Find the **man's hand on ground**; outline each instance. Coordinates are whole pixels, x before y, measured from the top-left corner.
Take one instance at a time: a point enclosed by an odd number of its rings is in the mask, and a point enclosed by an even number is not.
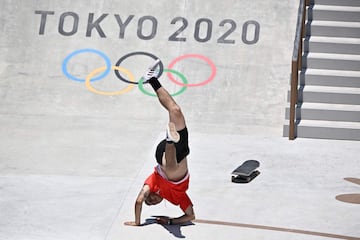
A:
[[[159,217],[156,218],[157,223],[164,225],[168,225],[169,223],[169,217],[163,216]]]
[[[127,221],[129,222],[124,222],[124,225],[129,226],[140,226],[140,224],[137,224],[133,221]]]

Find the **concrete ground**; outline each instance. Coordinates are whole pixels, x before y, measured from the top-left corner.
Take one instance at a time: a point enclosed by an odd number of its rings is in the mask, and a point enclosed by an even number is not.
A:
[[[190,188],[188,192],[193,201],[196,214],[196,220],[184,226],[162,226],[154,223],[153,216],[161,215],[174,216],[181,215],[181,210],[166,201],[157,206],[143,208],[142,221],[146,225],[139,228],[124,226],[122,222],[134,219],[133,207],[135,199],[145,177],[151,173],[154,163],[153,158],[135,159],[133,163],[124,162],[120,153],[118,160],[123,167],[122,176],[112,176],[104,171],[100,174],[81,174],[77,171],[64,173],[65,167],[53,166],[54,173],[41,173],[40,165],[37,173],[2,173],[1,178],[1,204],[0,235],[1,239],[120,239],[127,238],[136,239],[153,238],[174,239],[178,238],[197,239],[222,239],[236,235],[248,239],[359,239],[359,203],[350,203],[337,200],[337,196],[345,194],[360,194],[360,185],[345,179],[356,179],[359,183],[359,142],[300,139],[291,142],[284,138],[201,134],[196,132],[191,134],[191,142],[192,152],[189,163],[191,178]],[[248,184],[238,184],[230,182],[230,172],[245,159],[257,159],[260,163],[260,175]],[[83,164],[96,170],[107,167],[103,160],[90,164]],[[144,147],[144,155],[151,155],[154,147]],[[126,170],[130,164],[139,166],[132,171]]]
[[[175,1],[171,4],[164,0],[150,1],[145,5],[141,0],[125,1],[106,1],[4,0],[0,9],[0,93],[0,240],[60,240],[170,239],[225,239],[230,238],[261,239],[360,239],[360,142],[306,139],[290,141],[282,136],[289,84],[290,64],[298,4],[289,0],[279,1],[241,0]],[[152,60],[147,54],[154,54],[162,60],[165,71],[176,70],[178,78],[173,82],[165,72],[160,79],[182,108],[186,118],[190,136],[189,168],[191,177],[188,193],[194,204],[196,220],[181,226],[164,226],[154,223],[154,216],[163,215],[174,217],[181,214],[180,209],[165,201],[155,207],[143,206],[142,227],[125,227],[122,222],[134,219],[134,202],[145,178],[152,172],[155,165],[154,152],[157,142],[164,137],[167,115],[155,97],[149,96],[152,89],[121,81],[112,70],[106,75],[101,72],[116,64],[123,57],[120,71],[123,77],[137,81]],[[248,184],[231,183],[231,171],[248,158],[260,161],[260,175]],[[93,73],[97,68],[102,81],[89,80],[99,76]],[[183,88],[179,82],[185,79],[190,86]]]

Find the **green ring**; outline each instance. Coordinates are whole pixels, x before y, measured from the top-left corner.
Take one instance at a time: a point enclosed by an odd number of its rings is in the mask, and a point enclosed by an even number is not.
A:
[[[181,78],[181,79],[184,85],[185,84],[189,83],[188,82],[185,76],[179,72],[175,70],[171,69],[164,69],[163,72],[170,72],[176,75]],[[140,79],[138,83],[138,87],[140,91],[144,93],[145,95],[154,96],[152,97],[157,97],[157,95],[153,93],[151,93],[145,90],[143,86],[143,79]],[[183,93],[187,88],[187,86],[185,85],[177,92],[169,95],[173,96],[176,96]]]

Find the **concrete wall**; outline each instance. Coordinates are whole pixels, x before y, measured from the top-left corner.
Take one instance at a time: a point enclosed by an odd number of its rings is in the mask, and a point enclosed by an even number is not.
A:
[[[92,87],[104,92],[111,92],[123,89],[128,92],[119,95],[107,96],[89,91],[84,82],[71,80],[69,76],[83,80],[96,69],[105,66],[104,57],[108,57],[108,64],[114,66],[123,55],[139,52],[151,53],[161,59],[165,69],[175,60],[172,68],[185,76],[189,84],[201,86],[190,86],[175,98],[182,107],[191,131],[210,134],[239,134],[281,137],[290,71],[290,64],[298,3],[289,0],[277,1],[246,0],[202,1],[152,1],[38,0],[2,0],[0,11],[0,92],[1,156],[0,171],[11,172],[15,169],[27,172],[49,173],[63,167],[65,173],[118,174],[138,168],[136,164],[128,169],[118,171],[115,158],[122,150],[124,160],[132,160],[140,145],[152,144],[155,136],[162,132],[166,123],[167,114],[159,105],[156,99],[141,92],[135,84],[131,90],[129,84],[122,81],[111,71],[99,81],[89,82]],[[133,55],[122,62],[120,66],[128,69],[137,81],[152,60],[142,53]],[[161,81],[171,93],[177,93],[182,87],[172,81],[163,73]],[[99,168],[95,163],[102,160],[108,163]],[[92,49],[81,53],[80,49]],[[145,85],[145,91],[153,91]],[[94,53],[94,49],[105,55]],[[141,152],[135,157],[143,157]]]

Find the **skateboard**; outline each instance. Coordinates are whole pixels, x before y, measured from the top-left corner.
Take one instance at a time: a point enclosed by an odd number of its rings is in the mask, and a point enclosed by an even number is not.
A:
[[[232,171],[231,176],[232,174],[231,178],[232,182],[237,183],[247,183],[251,181],[257,176],[261,173],[256,169],[260,166],[260,163],[258,161],[254,160],[248,160],[244,162],[238,167],[236,169]]]

